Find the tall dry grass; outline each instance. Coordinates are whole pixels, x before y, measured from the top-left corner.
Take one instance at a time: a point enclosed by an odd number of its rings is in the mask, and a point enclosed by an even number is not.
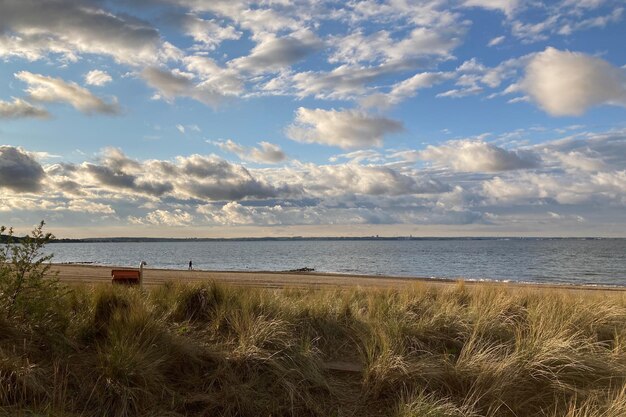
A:
[[[25,316],[20,320],[0,318],[0,414],[21,415],[82,416],[432,416],[466,417],[473,416],[615,417],[626,415],[626,298],[621,292],[567,291],[465,285],[435,286],[419,284],[404,290],[268,290],[228,287],[213,283],[191,286],[168,284],[147,292],[131,288],[77,287],[56,306],[54,318],[64,324],[42,329]]]

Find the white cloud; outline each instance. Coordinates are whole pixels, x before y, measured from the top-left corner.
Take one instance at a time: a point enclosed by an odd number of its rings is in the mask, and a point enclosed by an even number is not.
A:
[[[371,83],[383,76],[391,73],[394,69],[387,67],[355,67],[346,65],[342,65],[328,72],[322,72],[308,71],[295,74],[287,81],[288,87],[293,87],[295,90],[295,94],[302,98],[308,96],[313,96],[319,99],[353,99],[357,96],[366,92],[366,85]],[[279,93],[285,91],[284,87],[278,89]],[[289,85],[291,82],[293,86]]]
[[[502,44],[506,38],[505,36],[499,36],[494,38],[493,38],[488,42],[488,46],[491,47],[493,47]]]
[[[4,187],[16,192],[35,192],[40,190],[41,184],[45,176],[45,172],[41,166],[29,153],[22,149],[6,145],[0,146],[0,187]]]
[[[178,70],[172,71],[158,69],[150,66],[142,71],[141,76],[147,83],[150,86],[158,91],[156,98],[163,98],[171,102],[178,97],[185,97],[193,99],[209,106],[216,107],[229,98],[234,96],[234,84],[239,81],[229,80],[224,84],[220,81],[226,79],[222,76],[210,77],[196,81],[194,74],[184,73]]]
[[[335,45],[335,50],[329,58],[329,62],[333,63],[356,64],[377,62],[406,68],[415,66],[415,59],[431,56],[448,57],[453,49],[457,47],[465,30],[465,25],[460,22],[448,22],[448,25],[432,26],[433,27],[423,26],[414,27],[405,38],[394,39],[388,30],[382,30],[365,36],[362,31],[350,33],[344,37],[336,37],[332,41]]]
[[[24,59],[30,61],[34,61],[42,59],[49,54],[57,55],[61,55],[64,61],[68,61],[73,62],[78,60],[78,56],[76,51],[71,46],[45,36],[39,35],[27,35],[17,36],[0,32],[0,57],[5,59],[14,58]]]
[[[516,97],[511,99],[506,102],[510,104],[525,102],[530,102],[530,98],[527,96],[519,96],[521,97]]]
[[[217,200],[239,200],[251,198],[274,198],[291,195],[299,190],[285,185],[283,180],[275,181],[273,186],[258,175],[253,175],[249,170],[240,165],[232,164],[214,155],[193,155],[185,157],[181,156],[176,158],[175,162],[156,160],[142,162],[129,158],[118,149],[104,149],[101,159],[94,163],[86,162],[78,166],[70,166],[56,165],[54,169],[47,170],[58,181],[72,181],[81,185],[84,192],[110,193],[117,198],[125,195],[135,199],[139,196],[152,199],[166,198],[166,196],[187,199],[192,198],[212,201]]]
[[[404,100],[417,94],[418,90],[429,88],[452,78],[453,74],[445,72],[425,72],[416,74],[409,78],[393,85],[389,93],[385,94],[375,94],[364,98],[359,102],[365,107],[375,107],[384,108],[398,104]]]
[[[382,146],[385,135],[402,131],[403,127],[402,123],[394,120],[382,117],[369,115],[363,112],[355,110],[338,110],[308,109],[301,106],[296,113],[295,122],[287,128],[286,133],[293,140],[306,143],[315,143],[332,146],[336,146],[345,149],[365,148],[375,146]]]
[[[626,193],[626,170],[621,171],[607,172],[601,172],[595,173],[592,177],[592,182],[597,185],[601,187],[604,191],[612,192],[622,196]]]
[[[381,153],[377,151],[370,149],[364,150],[359,150],[346,153],[342,154],[335,155],[329,158],[329,162],[336,162],[340,159],[347,159],[351,163],[374,162],[379,163],[384,161],[385,159]]]
[[[550,47],[535,56],[527,65],[525,78],[520,82],[520,87],[544,110],[554,116],[575,116],[583,114],[590,107],[603,104],[608,104],[626,106],[626,76],[624,70],[620,69],[601,59],[580,53],[559,50]]]
[[[182,60],[187,70],[194,74],[199,81],[196,88],[202,90],[207,90],[219,92],[223,96],[237,96],[243,93],[244,89],[244,83],[239,74],[236,70],[229,68],[225,68],[221,67],[211,59],[203,56],[196,55],[194,56],[187,56]]]
[[[2,21],[0,28],[0,56],[17,56],[32,60],[41,59],[50,54],[61,54],[65,60],[76,61],[81,53],[109,55],[121,63],[136,65],[157,62],[179,57],[182,53],[171,45],[162,40],[158,31],[144,21],[125,15],[118,15],[98,7],[92,2],[79,2],[72,0],[42,1],[34,0],[5,0],[0,3],[0,14]]]
[[[596,28],[603,28],[611,24],[616,24],[622,21],[624,16],[624,7],[606,7],[602,10],[601,6],[609,5],[607,1],[563,1],[553,7],[547,7],[540,13],[522,16],[511,22],[511,31],[513,35],[524,43],[530,43],[548,40],[551,35],[569,36],[578,31]],[[599,9],[601,14],[595,14]],[[613,2],[617,6],[619,2]],[[536,6],[530,3],[530,7]]]
[[[614,204],[625,205],[626,201],[623,196],[626,191],[626,171],[582,173],[580,175],[561,175],[550,173],[525,172],[513,177],[495,177],[482,183],[482,192],[491,204],[509,205],[514,204],[535,204],[539,201],[549,202],[553,201],[562,205],[577,205],[583,208],[585,204],[593,203],[596,205],[610,202]]]
[[[527,43],[545,41],[549,38],[549,34],[555,30],[559,23],[560,15],[551,15],[543,20],[535,23],[527,23],[517,20],[512,22],[511,29],[512,34],[517,38],[522,40],[522,42]]]
[[[229,139],[228,140],[211,142],[226,151],[236,154],[240,159],[253,162],[267,164],[275,164],[285,160],[286,156],[285,154],[278,145],[263,141],[259,143],[259,147],[248,147],[240,145]]]
[[[150,86],[158,91],[156,98],[162,98],[168,101],[172,101],[180,96],[190,98],[215,108],[228,99],[241,95],[244,91],[244,84],[236,70],[219,66],[210,58],[198,55],[184,57],[182,61],[187,71],[176,69],[172,70],[153,67],[146,68],[141,72],[141,76]]]
[[[382,30],[365,36],[362,31],[357,30],[334,40],[335,50],[330,56],[328,60],[331,63],[339,63],[358,64],[364,62],[376,61],[384,57],[387,49],[394,42],[388,30]]]
[[[77,212],[81,213],[100,214],[115,214],[115,211],[110,205],[83,199],[77,199],[75,200],[71,200],[65,209],[69,211]]]
[[[198,211],[204,214],[209,224],[272,226],[307,225],[332,225],[331,233],[337,233],[337,225],[363,225],[374,224],[378,225],[401,224],[467,224],[481,221],[482,214],[465,210],[455,211],[448,211],[439,209],[402,207],[397,210],[366,206],[344,207],[320,206],[309,206],[303,207],[282,205],[264,206],[252,206],[231,202],[221,207],[210,205],[200,207]]]
[[[364,207],[341,208],[337,207],[309,206],[302,207],[276,204],[272,206],[252,206],[241,204],[237,202],[230,202],[220,207],[209,205],[199,207],[198,212],[203,213],[209,224],[238,226],[245,225],[265,226],[314,225],[332,224],[333,226],[341,224],[345,225],[366,224],[370,223],[385,224],[403,222],[409,217],[401,213],[395,215],[376,208]]]
[[[453,59],[452,52],[462,41],[469,23],[461,20],[459,14],[440,9],[441,3],[428,1],[421,4],[419,14],[414,8],[400,2],[386,5],[349,4],[349,9],[342,12],[352,13],[351,8],[368,15],[362,18],[375,20],[380,17],[390,28],[367,34],[361,27],[339,35],[329,36],[325,43],[330,49],[329,64],[340,64],[332,69],[301,71],[295,74],[283,73],[263,86],[263,91],[275,94],[295,94],[300,97],[312,96],[323,99],[353,100],[367,94],[374,96],[370,101],[386,101],[373,93],[378,86],[376,84],[382,77],[436,67],[439,62]],[[389,19],[399,19],[401,30],[389,26],[384,14],[389,14]],[[411,94],[399,95],[391,101],[399,101]],[[334,20],[341,16],[341,11],[335,10]],[[346,14],[344,18],[351,19],[356,16]],[[377,9],[379,13],[368,9]]]
[[[0,100],[0,119],[8,119],[31,118],[45,118],[49,117],[49,113],[44,109],[34,106],[26,101],[14,97],[12,102],[9,102]]]
[[[603,133],[581,133],[545,144],[538,145],[533,148],[542,153],[543,159],[551,166],[562,166],[567,169],[574,169],[588,171],[613,171],[626,169],[626,134],[622,129]]]
[[[617,23],[622,20],[624,13],[624,7],[620,8],[615,8],[610,14],[587,18],[589,19],[578,20],[564,23],[558,31],[559,35],[570,35],[576,31],[594,28],[603,28],[612,23]]]
[[[260,225],[267,226],[285,224],[302,224],[311,222],[306,220],[307,215],[303,211],[312,211],[299,208],[283,208],[281,205],[256,207],[245,206],[232,200],[231,202],[224,204],[221,208],[211,205],[202,206],[198,208],[198,212],[204,214],[212,223],[228,225]]]
[[[199,126],[195,124],[185,125],[180,124],[176,124],[175,127],[181,134],[184,134],[193,132],[200,133],[201,131],[200,127]]]
[[[213,206],[204,206],[199,208],[198,211],[206,215],[214,222],[218,224],[239,225],[260,223],[258,218],[255,218],[257,214],[257,210],[255,208],[245,207],[237,202],[232,201],[224,205],[221,209],[217,209]]]
[[[594,9],[599,7],[606,3],[609,0],[563,0],[563,6],[567,6],[572,7],[583,9]]]
[[[487,9],[496,10],[500,10],[508,16],[512,15],[520,5],[520,0],[465,0],[464,5],[471,7],[481,7]]]
[[[174,72],[163,70],[154,67],[150,67],[143,70],[141,74],[142,78],[146,81],[148,85],[156,89],[165,99],[172,100],[179,96],[185,96],[195,98],[194,85],[192,81],[193,75],[181,74],[178,72]]]
[[[202,12],[209,12],[224,17],[229,18],[242,28],[250,31],[254,34],[271,32],[274,33],[285,30],[297,30],[301,25],[292,17],[285,12],[290,3],[280,2],[269,2],[257,3],[244,0],[163,0],[165,1],[185,7],[195,13]],[[277,11],[268,6],[277,6],[283,10]]]
[[[409,36],[391,45],[385,52],[388,63],[404,63],[420,57],[431,55],[438,55],[444,57],[448,57],[453,49],[455,49],[460,43],[465,30],[463,23],[456,22],[456,25],[447,29],[418,27],[412,30]]]
[[[588,171],[599,171],[607,167],[601,158],[590,156],[582,152],[576,151],[571,151],[567,153],[554,153],[554,155],[566,168],[578,169]]]
[[[483,90],[483,88],[478,86],[472,86],[467,88],[457,89],[453,89],[437,94],[438,99],[444,97],[450,98],[460,98],[469,96],[481,93]]]
[[[28,85],[26,91],[32,100],[43,102],[56,102],[69,104],[79,111],[89,114],[97,113],[106,114],[117,114],[120,110],[115,97],[112,102],[108,103],[92,94],[90,91],[73,82],[67,82],[59,78],[55,78],[33,73],[26,71],[22,71],[15,74],[15,77],[24,82]]]
[[[554,178],[547,175],[527,174],[523,174],[515,179],[506,179],[501,177],[497,177],[483,182],[482,187],[483,194],[493,203],[497,204],[519,202],[531,202],[536,199],[549,197],[554,194],[548,191],[555,189],[557,183]]]
[[[280,225],[317,225],[324,224],[326,220],[344,224],[363,223],[364,221],[350,210],[332,209],[321,207],[290,207],[277,204],[272,206],[249,206],[233,201],[220,207],[213,205],[200,206],[197,211],[204,215],[209,224],[238,226],[245,225],[273,226]]]
[[[170,211],[166,210],[161,210],[159,209],[148,213],[145,217],[141,218],[133,216],[129,216],[129,221],[134,224],[143,224],[174,227],[175,226],[186,226],[193,222],[194,218],[191,214],[180,209],[175,209]]]
[[[255,73],[272,72],[291,65],[297,62],[322,47],[322,43],[313,32],[306,30],[302,30],[283,37],[277,37],[273,34],[260,37],[259,41],[248,56],[235,59],[230,64],[238,69]]]
[[[0,212],[6,213],[7,212],[18,212],[22,213],[27,212],[35,212],[38,210],[44,211],[51,210],[55,210],[58,205],[44,198],[39,198],[28,195],[17,195],[14,193],[1,195],[2,203],[0,206]],[[37,221],[41,221],[40,217]]]
[[[87,85],[100,86],[106,85],[112,81],[112,77],[106,72],[101,70],[93,70],[85,74],[85,82]]]
[[[479,94],[489,89],[493,89],[499,87],[504,81],[517,78],[522,67],[529,60],[530,56],[526,55],[521,57],[513,58],[503,61],[495,67],[489,67],[483,64],[475,57],[465,61],[457,67],[454,74],[456,87],[437,94],[437,97],[444,97],[457,98],[471,96]],[[518,92],[519,88],[515,85],[511,85],[503,91],[491,94],[486,98],[492,98],[507,94]]]
[[[188,15],[183,18],[182,25],[187,35],[191,36],[194,40],[200,44],[206,49],[213,50],[225,40],[235,40],[240,39],[242,33],[231,26],[222,26],[214,20],[205,20],[193,15]],[[197,47],[193,49],[202,49]]]
[[[438,146],[429,145],[425,150],[419,153],[419,158],[426,160],[431,161],[439,165],[447,166],[456,171],[473,172],[492,172],[531,168],[539,167],[538,157],[534,153],[526,151],[510,151],[482,141],[465,140],[449,141],[446,144]]]
[[[449,191],[449,186],[435,179],[409,171],[404,173],[390,167],[382,166],[366,166],[355,163],[338,165],[323,165],[305,164],[300,171],[292,173],[290,180],[302,185],[309,195],[340,197],[353,194],[376,196],[396,196],[418,194],[435,194]]]

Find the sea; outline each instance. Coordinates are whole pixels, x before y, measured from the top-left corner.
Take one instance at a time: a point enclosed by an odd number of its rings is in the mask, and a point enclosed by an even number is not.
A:
[[[455,279],[562,284],[626,286],[626,239],[545,239],[541,238],[477,239],[464,239],[344,240],[164,241],[142,242],[93,242],[55,243],[47,245],[46,251],[55,255],[52,262],[136,267],[143,259],[149,268],[186,269],[191,259],[195,269],[225,271],[285,271],[311,268],[318,272],[380,276],[393,276],[440,279]]]

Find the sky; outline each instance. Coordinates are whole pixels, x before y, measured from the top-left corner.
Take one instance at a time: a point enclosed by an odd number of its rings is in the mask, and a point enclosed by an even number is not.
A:
[[[0,223],[24,232],[43,219],[58,237],[143,236],[180,237],[307,236],[626,236],[626,0],[361,0],[334,1],[328,0],[0,0]]]

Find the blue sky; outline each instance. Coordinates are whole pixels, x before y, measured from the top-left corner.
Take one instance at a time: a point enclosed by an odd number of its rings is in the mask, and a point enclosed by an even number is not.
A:
[[[94,0],[8,0],[0,3],[0,201],[0,223],[26,229],[43,218],[58,236],[170,236],[415,235],[626,236],[626,52],[626,0],[564,0],[545,2],[510,0],[269,1],[144,0],[133,2]]]

